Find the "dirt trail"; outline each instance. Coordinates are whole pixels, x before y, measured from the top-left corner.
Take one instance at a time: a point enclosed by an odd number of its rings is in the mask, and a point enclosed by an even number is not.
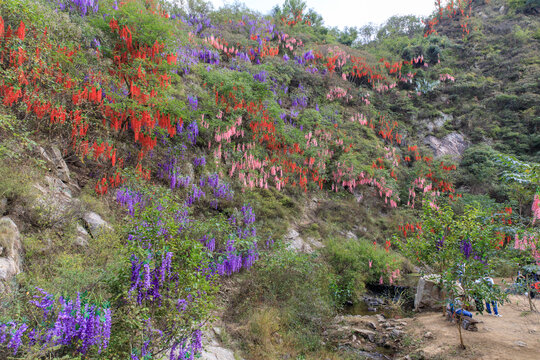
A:
[[[478,320],[482,322],[478,324],[478,332],[463,331],[464,340],[467,350],[460,350],[457,346],[459,342],[458,331],[455,325],[445,320],[441,313],[428,313],[418,315],[410,330],[416,337],[424,339],[419,347],[428,359],[469,359],[504,360],[540,360],[540,313],[528,313],[529,305],[525,296],[513,295],[509,297],[510,302],[499,307],[500,318],[488,315],[473,315]],[[430,331],[433,335],[433,339],[427,339],[423,336]],[[537,308],[540,309],[540,300],[535,298],[534,302]]]

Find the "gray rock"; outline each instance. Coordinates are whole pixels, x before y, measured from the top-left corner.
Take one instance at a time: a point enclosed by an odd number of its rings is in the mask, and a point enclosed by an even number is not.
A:
[[[58,176],[62,181],[66,182],[70,182],[70,172],[65,161],[64,160],[61,152],[57,147],[53,145],[51,148],[53,157],[53,162],[56,167],[56,176]]]
[[[3,197],[1,198],[0,199],[0,216],[4,215],[7,210],[7,199]]]
[[[373,331],[365,329],[359,328],[353,328],[354,333],[359,335],[368,340],[371,342],[375,342],[375,337],[376,333]]]
[[[203,360],[236,360],[233,351],[217,346],[208,346],[202,351],[201,358]]]
[[[43,147],[38,147],[38,152],[45,160],[51,164],[54,169],[54,174],[62,181],[66,182],[66,183],[70,182],[70,172],[68,167],[64,160],[61,152],[57,146],[52,145],[50,151],[46,151]]]
[[[527,344],[525,342],[521,341],[516,341],[514,344],[520,347],[527,347]]]
[[[468,148],[469,144],[461,133],[453,132],[440,139],[434,136],[429,136],[423,141],[433,149],[435,157],[438,158],[445,155],[449,155],[455,157],[460,158],[465,150]]]
[[[15,276],[21,272],[22,252],[22,246],[20,233],[16,224],[8,217],[4,217],[0,219],[0,282],[8,282]],[[2,286],[2,290],[7,290],[7,286]]]
[[[441,310],[442,305],[445,299],[445,295],[442,289],[439,287],[438,282],[440,277],[436,275],[432,275],[426,276],[420,278],[418,282],[417,289],[415,297],[414,306],[415,311],[434,311]]]
[[[427,331],[424,335],[424,338],[429,339],[433,339],[434,337],[433,333],[428,331],[428,333]]]
[[[400,337],[404,335],[404,331],[396,329],[394,329],[391,331],[391,335],[394,337]]]
[[[427,128],[429,132],[434,132],[432,131],[437,130],[444,126],[447,121],[452,121],[453,119],[453,115],[449,114],[441,113],[441,116],[440,116],[436,118],[431,121],[428,120],[427,124]]]
[[[79,246],[83,247],[87,247],[90,236],[86,230],[82,225],[78,224],[77,223],[76,232],[76,237],[74,243]]]
[[[42,225],[54,227],[61,227],[73,221],[73,218],[80,217],[82,206],[80,200],[72,198],[71,188],[59,179],[51,176],[45,176],[45,182],[34,184],[34,192],[35,201],[31,204],[30,209],[31,213],[34,214],[35,221],[43,223]]]
[[[288,243],[287,249],[297,252],[302,252],[310,254],[314,252],[313,248],[305,240],[301,238],[299,233],[295,229],[291,229],[285,236],[285,238]]]
[[[367,323],[366,321],[366,326],[374,330],[378,329],[377,328],[376,324],[374,322],[368,321]]]
[[[112,230],[112,228],[106,221],[102,219],[100,215],[94,212],[87,212],[83,214],[83,219],[88,226],[91,235],[94,237],[98,236],[102,231]]]

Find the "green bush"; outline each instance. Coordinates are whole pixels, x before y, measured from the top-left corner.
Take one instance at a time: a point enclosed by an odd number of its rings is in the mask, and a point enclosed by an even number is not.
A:
[[[339,305],[348,302],[356,303],[359,299],[364,290],[367,283],[377,283],[382,275],[385,279],[388,269],[394,270],[401,266],[401,261],[397,255],[386,251],[381,247],[362,239],[351,239],[333,238],[327,244],[324,250],[326,260],[331,266],[336,278],[333,289],[333,295]]]

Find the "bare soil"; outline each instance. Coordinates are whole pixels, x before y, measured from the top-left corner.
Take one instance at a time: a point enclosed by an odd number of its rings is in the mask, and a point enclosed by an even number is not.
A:
[[[441,313],[426,313],[417,315],[408,330],[412,337],[422,339],[417,347],[427,359],[465,359],[506,360],[540,360],[540,312],[530,312],[527,298],[522,295],[511,295],[509,298],[510,302],[498,307],[502,317],[491,316],[487,314],[481,315],[473,315],[473,317],[480,321],[477,332],[462,331],[466,348],[464,351],[459,348],[459,335],[457,325],[448,321]],[[536,309],[540,309],[540,299],[533,299]],[[434,337],[429,339],[424,336],[430,332]]]

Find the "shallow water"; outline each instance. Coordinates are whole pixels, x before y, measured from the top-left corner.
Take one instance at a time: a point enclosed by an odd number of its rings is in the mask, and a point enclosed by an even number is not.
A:
[[[367,305],[365,301],[361,301],[357,303],[349,306],[345,306],[341,314],[348,315],[372,315],[381,314],[388,318],[393,316],[392,312],[387,308],[384,305],[376,307],[376,311],[369,311],[370,306]]]

